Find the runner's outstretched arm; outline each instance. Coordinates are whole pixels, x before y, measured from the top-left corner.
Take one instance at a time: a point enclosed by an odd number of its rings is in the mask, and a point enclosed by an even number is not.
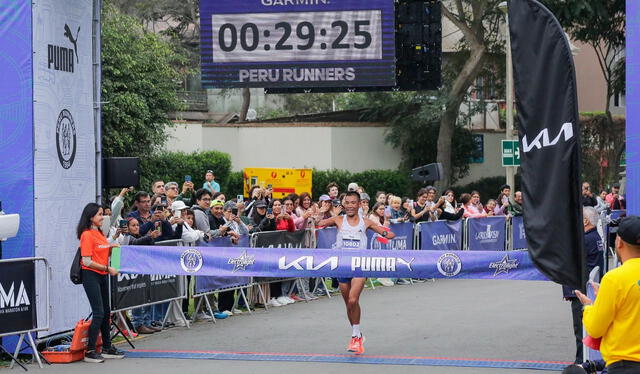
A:
[[[367,228],[383,236],[383,232],[387,232],[386,238],[391,239],[395,237],[395,234],[386,228],[378,224],[374,221],[364,217],[364,221]]]
[[[331,217],[320,221],[315,225],[324,227],[337,226],[338,224],[336,220],[336,218],[340,217],[341,219],[341,216],[337,216],[339,217]]]

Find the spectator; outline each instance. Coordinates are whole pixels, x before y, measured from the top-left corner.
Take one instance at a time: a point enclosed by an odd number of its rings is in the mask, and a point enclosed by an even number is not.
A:
[[[294,223],[296,230],[301,228],[304,225],[305,221],[302,217],[298,217],[295,213],[295,207],[294,202],[291,197],[291,194],[282,200],[283,213],[290,216]]]
[[[168,182],[167,184],[166,182],[164,189],[165,189],[166,203],[167,207],[171,207],[173,203],[173,202],[177,200],[179,195],[179,188],[178,183],[174,182]]]
[[[428,190],[425,188],[421,188],[418,192],[417,198],[412,207],[411,214],[414,222],[416,223],[428,221],[430,219],[429,215],[430,211],[428,205],[427,206]]]
[[[485,207],[485,211],[487,214],[487,216],[505,216],[505,212],[504,211],[507,206],[503,205],[504,206],[498,206],[497,201],[493,199],[489,199]]]
[[[575,291],[576,295],[584,306],[583,315],[583,322],[587,333],[594,338],[601,338],[600,351],[606,363],[609,374],[628,374],[640,372],[640,330],[638,326],[640,319],[640,293],[638,279],[640,272],[640,216],[628,216],[620,221],[615,244],[615,250],[622,265],[610,271],[603,276],[601,286],[593,285],[596,296],[595,303],[579,291]]]
[[[270,231],[275,231],[276,229],[275,217],[274,217],[273,213],[267,215],[267,204],[263,200],[259,200],[254,204],[254,208],[250,219],[252,228],[251,232]]]
[[[380,224],[381,225],[387,227],[389,227],[389,221],[388,217],[385,213],[385,204],[383,203],[376,203],[371,210],[371,212],[368,218],[373,221]]]
[[[251,229],[250,225],[250,221],[249,217],[245,214],[245,203],[243,202],[238,202],[237,201],[236,206],[238,210],[238,215],[241,220],[248,228],[249,229]]]
[[[361,199],[360,204],[361,202],[360,210],[361,208],[361,215],[364,216],[368,215],[369,211],[370,196],[366,193],[360,193]]]
[[[359,187],[360,188],[357,183],[353,182],[349,184],[347,190],[349,192],[353,191],[358,192]]]
[[[583,207],[583,217],[584,245],[586,256],[586,269],[588,274],[596,266],[602,264],[604,252],[604,248],[602,239],[597,231],[597,226],[599,219],[597,211],[592,207]],[[576,354],[574,363],[579,364],[583,362],[583,345],[582,338],[583,334],[582,321],[582,306],[579,300],[569,287],[563,286],[563,295],[566,300],[571,302],[574,332],[576,340]]]
[[[511,187],[507,184],[505,184],[500,187],[500,193],[495,201],[496,201],[496,207],[500,209],[503,213],[507,213],[508,206],[509,204]],[[497,214],[495,215],[499,215],[501,214]]]
[[[128,192],[132,191],[132,188],[123,188],[118,195],[113,198],[111,205],[110,221],[111,229],[114,230],[119,226],[119,221],[124,219],[122,213],[124,209],[124,198]],[[113,234],[114,232],[110,233]]]
[[[389,222],[392,223],[400,223],[408,221],[408,213],[402,209],[402,198],[395,196],[391,200]]]
[[[239,234],[230,229],[230,227],[227,223],[224,218],[224,202],[217,200],[213,200],[210,205],[210,209],[208,218],[209,220],[209,225],[213,232],[212,234],[214,238],[227,236],[231,237],[233,241],[237,241],[239,238]]]
[[[181,238],[185,245],[189,246],[194,245],[198,242],[203,240],[208,239],[202,231],[195,229],[195,217],[194,212],[187,207],[184,202],[180,201],[173,202],[172,208],[174,212],[179,211],[183,224],[182,236]],[[177,228],[178,222],[173,225],[174,230]]]
[[[224,204],[224,218],[225,224],[227,224],[232,232],[236,233],[240,236],[249,234],[249,228],[244,224],[240,218],[239,213],[237,206],[233,201],[229,201]]]
[[[209,214],[211,199],[211,194],[208,190],[204,189],[200,189],[195,193],[196,203],[192,208],[194,212],[195,222],[195,228],[203,232],[207,237],[208,240],[213,237],[215,232],[210,225],[208,216],[211,214]]]
[[[276,230],[280,230],[292,232],[296,230],[294,221],[290,214],[285,211],[284,206],[280,200],[274,200],[272,204],[272,208],[273,212],[276,218]]]
[[[178,224],[176,232],[172,229],[171,223],[167,220],[167,207],[163,204],[159,204],[152,207],[153,213],[151,221],[144,223],[140,228],[141,235],[146,235],[149,231],[154,230],[160,231],[160,235],[157,239],[157,241],[180,239],[182,235],[182,225]]]
[[[383,191],[380,191],[376,192],[376,203],[386,204],[386,193]]]
[[[582,205],[585,206],[590,206],[594,207],[597,205],[597,201],[592,192],[591,193],[590,185],[587,181],[582,184]]]
[[[608,209],[610,209],[610,205],[606,202],[606,198],[607,194],[606,190],[602,190],[598,196],[596,196],[597,203],[596,207],[595,207],[598,213],[602,213]]]
[[[358,192],[360,194],[366,193],[365,189],[361,186],[358,186],[358,189],[357,187],[356,192]]]
[[[226,202],[226,197],[223,193],[219,192],[216,192],[212,194],[212,200],[217,200],[223,202],[223,203]]]
[[[339,189],[337,183],[333,182],[331,182],[326,187],[328,195],[329,196],[331,200],[339,198],[338,197],[339,193]]]
[[[152,190],[151,190],[154,195],[163,195],[165,194],[164,183],[162,180],[154,180],[152,184]]]
[[[473,191],[471,195],[466,193],[461,195],[461,201],[463,205],[464,211],[463,217],[467,218],[471,218],[486,217],[487,215],[482,206],[483,205],[478,206],[480,197],[478,191]]]
[[[308,227],[312,227],[314,222],[313,217],[318,214],[318,207],[316,204],[312,204],[312,200],[310,194],[306,192],[304,192],[299,196],[300,204],[297,208],[296,206],[295,212],[297,217],[302,218],[303,222],[297,229],[304,229]]]
[[[291,199],[294,205],[294,212],[295,214],[295,210],[300,204],[300,196],[295,193],[291,193],[287,198]]]
[[[403,197],[402,200],[401,206],[401,210],[406,217],[407,215],[407,221],[412,221],[411,213],[413,202],[410,198],[406,197]]]
[[[252,187],[249,191],[249,194],[250,200],[246,205],[245,209],[248,213],[248,217],[252,216],[254,205],[257,201],[261,200],[266,202],[264,199],[264,190],[258,186],[257,185]]]
[[[318,215],[315,220],[317,222],[330,217],[332,216],[331,212],[332,206],[332,199],[327,195],[321,195],[319,199],[319,206]]]
[[[128,218],[129,217],[135,218],[140,224],[144,224],[151,221],[152,217],[151,210],[151,199],[149,194],[143,191],[139,191],[135,196],[134,201],[135,206],[135,210],[128,214]]]
[[[220,186],[215,180],[215,176],[213,171],[211,170],[207,170],[205,174],[205,181],[203,184],[202,188],[207,190],[212,194],[217,193],[215,192],[220,192]]]
[[[188,207],[196,204],[195,199],[195,190],[194,185],[192,181],[185,181],[182,186],[181,193],[177,196],[176,200],[184,202]]]
[[[624,200],[623,196],[620,195],[620,184],[616,183],[612,185],[610,194],[606,195],[605,199],[611,210],[623,210],[626,208],[626,204]]]
[[[523,201],[522,192],[520,191],[516,191],[514,196],[514,202],[509,205],[508,207],[508,211],[511,216],[522,216],[523,214],[523,205],[522,207]]]

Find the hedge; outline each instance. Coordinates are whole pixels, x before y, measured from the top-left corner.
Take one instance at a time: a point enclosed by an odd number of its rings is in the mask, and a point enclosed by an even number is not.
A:
[[[454,191],[457,199],[459,200],[459,196],[463,193],[469,193],[473,191],[478,191],[480,194],[482,203],[486,203],[490,199],[495,199],[499,195],[501,186],[506,183],[506,178],[501,176],[495,177],[487,177],[463,186],[455,186],[452,188]],[[512,190],[512,193],[520,189],[520,176],[516,174],[515,182],[515,186],[511,186]]]

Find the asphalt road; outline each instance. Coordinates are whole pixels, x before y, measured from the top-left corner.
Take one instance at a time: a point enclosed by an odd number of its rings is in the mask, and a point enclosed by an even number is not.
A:
[[[574,353],[570,305],[562,300],[560,287],[549,282],[459,280],[439,280],[420,284],[365,290],[361,300],[363,315],[361,326],[366,339],[366,355],[471,358],[489,360],[572,361]],[[343,354],[351,332],[340,297],[318,299],[307,304],[301,303],[232,317],[217,323],[201,322],[192,325],[191,329],[175,328],[137,340],[135,348],[151,350],[181,350],[320,354]],[[126,358],[122,360],[109,360],[102,364],[75,363],[47,368],[47,373],[80,373],[89,370],[146,373],[210,373],[214,370],[238,373],[262,373],[303,372],[307,374],[343,373],[353,369],[361,373],[387,374],[391,372],[414,373],[506,373],[541,373],[537,370],[476,368],[335,363],[230,361],[225,360]],[[129,349],[121,344],[120,349]]]

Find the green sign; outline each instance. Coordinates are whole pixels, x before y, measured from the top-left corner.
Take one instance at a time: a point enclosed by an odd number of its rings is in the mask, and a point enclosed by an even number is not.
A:
[[[518,140],[502,140],[502,166],[520,166],[520,146]]]

